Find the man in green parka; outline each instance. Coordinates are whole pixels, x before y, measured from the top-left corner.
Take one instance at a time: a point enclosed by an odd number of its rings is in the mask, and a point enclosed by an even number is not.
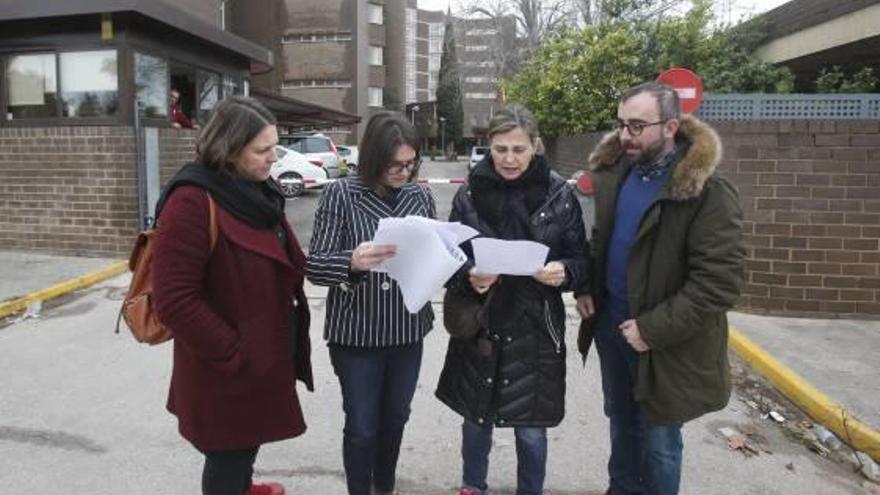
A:
[[[681,434],[682,423],[726,406],[731,390],[727,352],[728,328],[726,312],[737,300],[743,280],[742,214],[734,187],[715,172],[721,157],[721,144],[715,131],[692,115],[681,115],[678,95],[671,87],[657,83],[644,83],[625,92],[618,109],[617,129],[604,138],[590,156],[589,164],[594,173],[596,222],[592,239],[594,278],[577,292],[577,308],[583,319],[579,337],[579,348],[584,358],[592,342],[596,343],[601,365],[605,413],[610,419],[611,455],[608,465],[610,482],[607,495],[672,495],[678,493],[683,449]]]

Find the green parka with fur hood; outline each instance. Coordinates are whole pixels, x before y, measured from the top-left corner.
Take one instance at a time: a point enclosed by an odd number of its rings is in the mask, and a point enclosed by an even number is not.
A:
[[[679,424],[726,406],[731,389],[727,351],[728,327],[726,312],[737,301],[743,281],[742,215],[737,193],[730,183],[715,172],[721,157],[721,143],[715,131],[693,116],[684,115],[676,137],[679,158],[673,165],[672,176],[643,216],[629,259],[627,276],[629,307],[650,350],[640,354],[635,397],[653,424]],[[607,252],[613,228],[617,193],[631,167],[623,160],[617,131],[605,136],[590,157],[589,164],[594,173],[596,218],[592,239],[594,267],[589,285],[577,290],[577,295],[592,294],[599,312],[603,304]],[[593,337],[593,319],[582,321],[578,343],[585,359]]]

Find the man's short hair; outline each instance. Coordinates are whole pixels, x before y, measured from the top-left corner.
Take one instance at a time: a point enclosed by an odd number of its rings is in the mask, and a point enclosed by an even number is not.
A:
[[[680,99],[678,93],[670,86],[666,84],[655,82],[646,82],[633,87],[625,91],[621,98],[621,104],[638,95],[644,93],[649,93],[654,97],[658,104],[659,115],[661,120],[680,119]]]

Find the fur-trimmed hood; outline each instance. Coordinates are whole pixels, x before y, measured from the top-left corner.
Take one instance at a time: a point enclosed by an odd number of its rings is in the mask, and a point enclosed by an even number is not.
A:
[[[722,145],[716,132],[708,125],[691,115],[685,113],[680,120],[680,126],[676,136],[677,141],[683,140],[687,142],[688,149],[676,166],[672,176],[671,193],[673,198],[681,200],[699,196],[707,180],[714,172],[722,158]],[[616,164],[623,154],[618,137],[620,132],[616,130],[605,135],[589,157],[588,166],[591,171],[598,171],[609,168]]]

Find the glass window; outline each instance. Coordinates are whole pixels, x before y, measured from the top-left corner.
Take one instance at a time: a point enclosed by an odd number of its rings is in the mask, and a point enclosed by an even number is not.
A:
[[[368,105],[372,107],[381,107],[383,104],[383,88],[379,87],[368,87]]]
[[[60,54],[60,75],[62,110],[62,115],[66,117],[99,117],[115,115],[118,109],[117,51],[113,50],[84,52],[70,52]]]
[[[203,122],[207,120],[208,115],[220,99],[220,78],[218,74],[200,70],[198,74],[198,86],[199,90],[198,105],[198,119]]]
[[[375,46],[369,46],[368,55],[370,65],[379,66],[383,64],[383,48]]]
[[[372,4],[374,3],[367,3],[368,11],[368,23],[382,25],[384,20],[384,9],[382,5]]]
[[[56,117],[58,108],[57,101],[57,83],[55,59],[55,54],[18,55],[10,58],[6,74],[8,95],[7,119],[23,118]]]
[[[167,62],[162,58],[135,52],[135,80],[137,104],[141,117],[166,117],[168,113],[169,98],[168,94],[169,68]]]
[[[308,138],[306,146],[307,152],[312,153],[318,153],[331,152],[330,141],[326,139],[318,138]]]
[[[288,153],[286,149],[282,147],[278,146],[277,145],[275,149],[276,151],[276,155],[278,159],[279,160],[283,159]]]
[[[231,77],[233,76],[225,75],[223,77],[223,99],[233,95],[241,94],[240,87],[238,79]]]

